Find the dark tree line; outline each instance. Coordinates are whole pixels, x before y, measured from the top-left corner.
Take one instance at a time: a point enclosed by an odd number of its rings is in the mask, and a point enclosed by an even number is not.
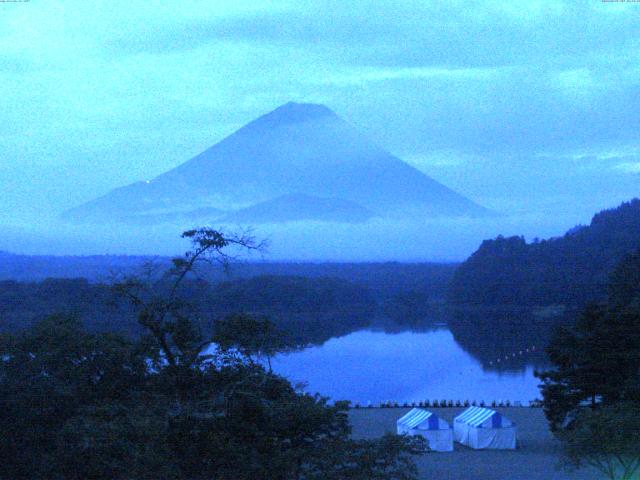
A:
[[[595,215],[590,225],[573,228],[562,237],[528,243],[521,237],[499,238],[485,241],[475,253],[457,269],[453,277],[448,295],[450,306],[448,323],[456,338],[462,345],[486,361],[505,356],[534,345],[541,349],[547,345],[556,327],[574,324],[578,313],[591,301],[605,301],[608,294],[609,276],[618,262],[640,246],[640,200],[635,199],[612,210],[603,211]]]
[[[195,323],[204,332],[210,333],[215,321],[231,314],[246,313],[268,317],[280,330],[285,331],[300,344],[321,343],[331,337],[344,334],[367,326],[376,308],[376,302],[368,289],[341,279],[270,276],[262,276],[249,279],[215,283],[190,277],[180,285],[180,296],[187,301]],[[38,321],[51,314],[62,313],[78,317],[89,332],[116,331],[134,338],[144,331],[135,318],[133,306],[114,295],[112,285],[91,283],[83,279],[49,279],[38,283],[26,283],[11,281],[0,282],[0,331],[13,332],[32,326]],[[155,288],[160,288],[161,278]]]
[[[528,243],[521,237],[499,237],[494,240],[484,241],[477,251],[456,270],[448,295],[452,303],[459,305],[503,305],[528,306],[565,305],[569,307],[582,307],[594,300],[605,300],[607,292],[608,278],[615,265],[627,254],[640,246],[640,200],[635,199],[614,209],[602,211],[594,216],[589,226],[573,228],[562,237]]]
[[[194,322],[205,332],[210,332],[214,321],[233,314],[244,313],[268,317],[280,330],[285,332],[300,345],[319,344],[333,337],[343,335],[370,325],[372,318],[386,318],[397,328],[418,327],[441,313],[444,291],[453,268],[449,266],[381,264],[364,265],[358,270],[346,264],[318,266],[305,265],[277,268],[278,272],[310,275],[252,275],[264,270],[261,266],[233,264],[228,276],[210,275],[212,268],[207,265],[202,266],[198,276],[189,276],[180,285],[180,296],[187,300],[194,314]],[[111,283],[97,283],[82,279],[48,279],[38,282],[0,281],[0,332],[13,332],[31,326],[49,314],[64,313],[78,317],[90,332],[118,331],[130,337],[142,334],[141,327],[132,314],[131,305],[115,299]],[[137,274],[161,280],[157,275],[167,267],[166,261],[131,270]],[[236,268],[244,268],[249,277],[237,275]],[[319,276],[331,272],[341,276],[337,277]]]
[[[232,261],[230,271],[225,272],[215,268],[203,269],[202,273],[205,280],[211,284],[229,280],[239,280],[263,276],[305,277],[310,279],[325,278],[342,279],[369,289],[375,296],[392,296],[406,291],[419,290],[433,299],[443,299],[457,263],[401,263],[397,262],[363,263],[336,263],[256,262]],[[152,260],[164,269],[170,267],[170,257],[101,256],[33,256],[13,254],[0,251],[0,280],[14,280],[22,282],[40,282],[49,278],[64,278],[68,279],[85,278],[93,283],[104,283],[114,271],[130,274],[138,271],[141,266]]]
[[[229,319],[214,333],[220,343],[217,349],[208,348],[211,337],[204,334],[193,320],[195,314],[181,295],[181,285],[204,259],[221,260],[230,244],[253,249],[252,239],[228,237],[214,230],[202,229],[185,233],[195,248],[177,260],[161,281],[129,276],[116,285],[119,294],[130,302],[143,332],[136,340],[119,334],[87,332],[78,320],[66,315],[45,318],[30,329],[0,336],[0,479],[8,479],[264,479],[381,479],[409,480],[415,478],[416,469],[410,456],[425,449],[419,440],[388,435],[378,440],[351,440],[345,403],[328,404],[326,399],[302,393],[254,360],[256,355],[271,353],[281,348],[276,329],[266,321],[248,317]],[[243,328],[252,328],[254,335],[247,335]]]
[[[587,464],[597,468],[611,479],[633,479],[640,470],[640,251],[625,257],[612,273],[607,302],[589,305],[579,317],[575,326],[561,328],[554,337],[547,351],[554,368],[538,375],[544,381],[541,388],[544,398],[544,409],[552,429],[564,443],[569,460],[576,465]]]

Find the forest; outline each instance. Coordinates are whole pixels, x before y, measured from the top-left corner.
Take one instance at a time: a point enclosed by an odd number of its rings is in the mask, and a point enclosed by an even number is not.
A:
[[[534,307],[554,305],[563,305],[569,307],[580,307],[591,301],[602,300],[606,297],[608,277],[613,268],[624,256],[640,246],[640,199],[634,199],[615,208],[597,213],[588,226],[576,226],[561,237],[527,243],[523,237],[501,237],[485,241],[456,271],[453,277],[448,299],[455,305],[505,305]]]
[[[183,257],[173,258],[172,265],[160,278],[126,277],[112,285],[111,291],[130,308],[129,313],[143,333],[132,339],[115,332],[89,332],[73,314],[48,315],[20,331],[0,334],[0,427],[4,433],[0,448],[0,479],[19,479],[193,479],[263,480],[280,479],[382,479],[415,480],[417,471],[411,456],[425,451],[425,441],[388,435],[376,440],[353,440],[347,417],[348,401],[329,405],[328,399],[305,393],[255,359],[261,353],[275,354],[287,345],[271,322],[249,316],[235,316],[217,324],[214,332],[203,333],[196,320],[199,315],[192,301],[199,297],[189,291],[204,287],[198,281],[182,288],[197,263],[210,259],[224,259],[224,248],[235,243],[249,249],[254,248],[250,239],[235,239],[208,228],[185,232],[195,247]],[[105,286],[91,286],[84,280],[85,302],[96,287],[106,293]],[[212,340],[216,346],[214,350],[206,349]]]
[[[557,328],[574,324],[579,313],[586,304],[605,300],[609,293],[609,278],[614,268],[625,256],[640,247],[640,200],[635,199],[616,208],[596,213],[589,226],[576,226],[561,237],[527,243],[523,237],[501,237],[485,241],[454,273],[448,294],[448,325],[457,340],[469,351],[486,362],[533,346],[539,347],[536,363],[546,362],[543,350]],[[512,365],[519,366],[515,360]]]
[[[230,265],[226,274],[223,269],[206,266],[198,277],[191,277],[181,285],[181,293],[190,303],[195,313],[194,320],[204,333],[210,333],[215,320],[236,313],[246,313],[267,317],[297,345],[321,343],[332,337],[343,335],[368,326],[375,322],[389,328],[420,325],[426,317],[440,310],[448,284],[455,266],[448,264],[238,264]],[[119,299],[113,289],[114,276],[108,281],[99,281],[94,277],[93,281],[83,278],[48,278],[38,281],[0,280],[0,331],[13,332],[28,328],[49,314],[64,314],[76,316],[89,332],[115,331],[130,336],[138,336],[142,329],[132,316],[131,307]],[[129,264],[119,277],[137,271],[133,264]],[[40,260],[36,257],[31,265],[37,269]],[[166,264],[158,262],[159,269]],[[95,257],[90,264],[96,265]]]

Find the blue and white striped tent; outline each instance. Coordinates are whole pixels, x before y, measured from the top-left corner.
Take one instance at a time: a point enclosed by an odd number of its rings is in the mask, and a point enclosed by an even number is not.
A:
[[[517,441],[517,432],[515,424],[495,410],[481,407],[471,406],[454,419],[454,437],[457,442],[475,449],[515,449]]]
[[[414,408],[397,420],[397,434],[418,435],[423,437],[427,440],[429,448],[435,451],[453,451],[453,432],[449,424],[432,412],[421,408]]]

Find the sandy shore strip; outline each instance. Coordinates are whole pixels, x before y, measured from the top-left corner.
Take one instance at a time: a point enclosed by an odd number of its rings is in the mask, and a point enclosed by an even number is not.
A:
[[[517,424],[520,448],[514,451],[505,451],[491,450],[477,451],[454,443],[454,452],[431,452],[416,458],[422,479],[433,480],[595,480],[604,478],[600,473],[592,469],[582,469],[578,471],[569,471],[561,467],[561,448],[559,442],[553,438],[541,408],[513,408],[496,408],[499,412]],[[381,436],[386,432],[395,432],[397,419],[411,409],[407,408],[361,408],[351,410],[349,416],[353,431],[354,438],[372,438]],[[431,410],[451,424],[455,416],[462,412],[464,408],[432,408]]]

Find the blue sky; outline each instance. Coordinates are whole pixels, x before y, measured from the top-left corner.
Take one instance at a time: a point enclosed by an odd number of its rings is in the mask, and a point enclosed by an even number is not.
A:
[[[639,194],[640,172],[640,4],[587,1],[459,1],[291,1],[175,2],[129,1],[56,2],[33,0],[26,3],[0,3],[0,190],[0,223],[57,213],[121,185],[150,178],[189,159],[255,117],[291,100],[323,103],[368,134],[377,143],[446,184],[486,206],[509,213],[533,216],[559,212],[557,231],[589,218],[591,213]]]

